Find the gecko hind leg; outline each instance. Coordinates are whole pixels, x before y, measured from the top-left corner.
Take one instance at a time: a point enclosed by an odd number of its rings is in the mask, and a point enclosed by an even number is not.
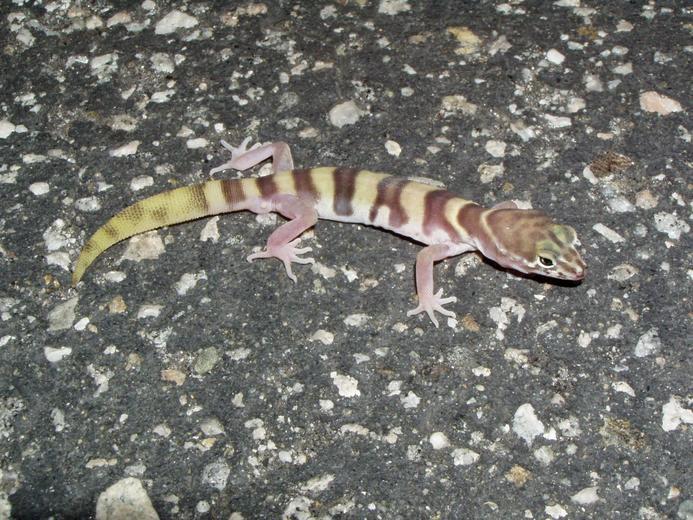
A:
[[[280,195],[273,198],[271,211],[275,211],[290,219],[272,232],[268,239],[265,250],[252,254],[247,257],[248,262],[261,258],[276,258],[283,262],[288,277],[294,282],[298,281],[292,270],[292,263],[304,264],[315,263],[314,258],[298,256],[312,251],[311,247],[301,248],[295,247],[300,240],[299,236],[317,222],[318,217],[315,208],[293,195]],[[261,214],[267,210],[257,210],[251,208],[251,210]]]
[[[273,173],[295,169],[289,145],[281,141],[263,144],[257,143],[248,148],[248,144],[252,138],[248,137],[236,148],[225,141],[221,141],[222,146],[231,152],[231,160],[210,170],[210,174],[212,174],[229,169],[235,169],[239,171],[243,171],[248,169],[271,157]]]

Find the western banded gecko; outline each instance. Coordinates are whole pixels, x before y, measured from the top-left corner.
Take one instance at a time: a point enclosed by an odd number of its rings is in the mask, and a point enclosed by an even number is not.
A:
[[[260,214],[276,212],[290,220],[272,232],[263,251],[248,255],[247,260],[275,257],[281,260],[290,279],[296,281],[291,265],[314,263],[314,258],[301,256],[312,249],[297,247],[300,235],[321,219],[364,224],[381,227],[427,245],[416,256],[416,286],[419,304],[407,316],[426,312],[437,328],[436,312],[449,317],[456,314],[442,306],[456,301],[455,297],[442,298],[442,288],[434,293],[433,262],[476,249],[502,267],[558,279],[579,281],[584,278],[586,265],[576,249],[577,237],[573,227],[556,223],[540,211],[521,209],[513,202],[503,202],[489,209],[436,187],[392,175],[350,168],[323,167],[295,170],[289,146],[282,141],[247,148],[248,138],[237,148],[222,141],[223,146],[231,151],[231,160],[209,172],[214,173],[231,168],[243,171],[271,157],[273,174],[257,178],[215,180],[167,191],[142,200],[122,210],[96,231],[87,242],[78,258],[72,279],[73,286],[77,284],[90,264],[110,246],[133,235],[165,226],[220,213],[248,210]]]

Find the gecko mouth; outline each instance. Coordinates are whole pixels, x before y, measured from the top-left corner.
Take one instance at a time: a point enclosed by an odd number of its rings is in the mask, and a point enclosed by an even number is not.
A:
[[[581,269],[581,270],[573,272],[567,273],[562,273],[561,276],[562,279],[574,281],[581,281],[585,278],[586,274],[585,269]]]

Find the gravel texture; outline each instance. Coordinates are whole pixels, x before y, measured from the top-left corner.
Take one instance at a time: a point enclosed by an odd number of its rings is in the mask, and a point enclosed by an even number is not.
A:
[[[693,518],[693,453],[691,177],[690,97],[693,14],[684,2],[603,2],[594,0],[447,2],[397,0],[224,2],[6,1],[0,7],[0,518],[288,518],[417,518],[638,519]],[[503,272],[473,254],[439,263],[435,280],[447,296],[457,295],[456,316],[435,329],[425,316],[405,317],[415,303],[413,268],[419,245],[373,228],[321,221],[301,242],[315,249],[316,266],[297,266],[298,284],[291,283],[277,261],[244,262],[280,219],[237,213],[163,229],[115,246],[98,258],[76,290],[69,285],[71,267],[87,237],[113,214],[142,197],[209,178],[209,169],[229,159],[219,140],[237,144],[245,138],[289,141],[297,166],[344,165],[427,178],[483,205],[519,199],[578,229],[589,274],[582,284],[557,284]]]

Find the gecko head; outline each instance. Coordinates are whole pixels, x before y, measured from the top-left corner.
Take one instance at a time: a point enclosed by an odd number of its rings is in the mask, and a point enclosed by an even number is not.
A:
[[[486,210],[484,217],[485,228],[492,243],[492,247],[481,248],[482,252],[501,265],[528,274],[535,274],[558,279],[576,281],[582,280],[585,275],[586,265],[575,247],[579,244],[575,230],[569,226],[556,223],[540,211],[519,209],[503,209]]]

